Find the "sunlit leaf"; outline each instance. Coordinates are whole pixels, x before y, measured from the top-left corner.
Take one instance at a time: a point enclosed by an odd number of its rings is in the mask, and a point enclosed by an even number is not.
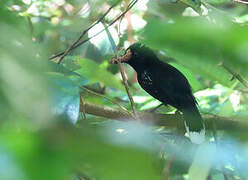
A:
[[[200,14],[201,14],[201,10],[200,5],[201,7],[201,1],[199,0],[181,0],[181,1],[191,7],[197,12]]]
[[[114,54],[114,52],[111,43],[113,43],[113,42],[109,40],[108,35],[106,31],[102,32],[102,33],[95,37],[90,40],[92,44],[94,44],[100,51],[103,55],[108,54]],[[101,23],[100,23],[95,26],[89,31],[89,36],[93,36],[98,32],[101,30],[105,29],[105,26]],[[117,43],[118,39],[118,35],[116,31],[113,27],[110,27],[108,30],[113,38],[114,43],[118,44]]]
[[[106,68],[100,66],[95,62],[91,60],[78,58],[78,62],[81,67],[82,68],[76,71],[76,72],[83,76],[88,77],[91,81],[91,83],[97,82],[101,82],[110,87],[115,88],[122,90],[124,90],[123,86],[120,80],[119,80],[112,74],[106,70]]]

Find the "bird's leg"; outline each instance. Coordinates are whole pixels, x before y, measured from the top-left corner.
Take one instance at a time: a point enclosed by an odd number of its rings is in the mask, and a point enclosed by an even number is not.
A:
[[[161,104],[150,110],[149,109],[149,113],[153,113],[163,105],[164,105],[162,102]]]

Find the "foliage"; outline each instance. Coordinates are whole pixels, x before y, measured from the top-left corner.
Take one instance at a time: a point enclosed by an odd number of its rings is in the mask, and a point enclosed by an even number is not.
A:
[[[92,1],[64,0],[49,1],[44,0],[1,1],[0,12],[0,125],[0,179],[7,180],[60,179],[114,179],[203,179],[210,178],[218,180],[224,179],[224,175],[229,179],[247,179],[248,150],[247,145],[247,130],[219,130],[213,126],[207,132],[207,143],[198,148],[194,145],[175,128],[152,125],[143,125],[133,122],[119,122],[111,119],[85,114],[85,103],[91,103],[131,113],[132,109],[117,65],[111,65],[107,62],[114,56],[113,42],[119,47],[127,48],[133,41],[141,41],[154,50],[160,59],[176,67],[187,77],[198,100],[201,113],[218,117],[226,117],[247,125],[248,106],[247,85],[248,50],[248,11],[244,1],[211,0],[205,1],[194,0],[166,1],[139,0],[125,16],[117,21],[106,31],[70,51],[61,64],[57,64],[59,57],[49,61],[50,56],[64,51],[80,36],[82,32],[99,19],[111,6],[115,5],[102,21],[87,32],[83,40],[93,36],[109,24],[128,7],[129,0],[117,1],[96,0]],[[134,71],[125,65],[129,87],[138,111],[150,110],[160,103],[150,96],[137,84]],[[162,113],[172,113],[176,111],[171,107],[163,107],[156,111]]]

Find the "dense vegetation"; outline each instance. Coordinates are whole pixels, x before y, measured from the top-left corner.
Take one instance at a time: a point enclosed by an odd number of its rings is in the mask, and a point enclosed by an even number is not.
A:
[[[198,180],[205,179],[221,180],[223,179],[248,179],[248,151],[247,140],[248,124],[247,120],[248,110],[248,83],[246,82],[248,65],[248,2],[241,0],[208,0],[204,1],[194,0],[127,0],[117,1],[89,0],[85,1],[73,0],[2,0],[0,8],[0,152],[0,180],[54,180],[71,179],[122,180],[126,179],[143,180],[167,179],[176,180],[183,179]],[[207,133],[207,142],[199,146],[192,144],[184,134],[184,128],[180,112],[169,106],[164,106],[152,113],[148,111],[161,104],[149,95],[137,84],[135,72],[128,66],[123,66],[120,70],[118,65],[107,63],[112,57],[122,54],[129,45],[137,41],[142,42],[154,50],[161,60],[169,63],[181,71],[188,78],[199,104],[200,111],[206,123]],[[120,75],[124,68],[128,82]],[[126,88],[130,91],[131,97],[128,96]],[[134,101],[134,105],[130,104],[130,99]]]

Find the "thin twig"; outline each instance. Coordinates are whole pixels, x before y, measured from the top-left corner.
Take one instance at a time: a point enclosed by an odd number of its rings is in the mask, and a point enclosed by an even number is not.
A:
[[[241,3],[247,5],[248,5],[248,2],[247,1],[237,0],[232,0],[235,2]]]
[[[81,172],[80,171],[77,175],[78,179],[81,180],[90,180],[91,178],[85,174]]]
[[[87,42],[91,39],[95,37],[105,31],[105,29],[110,27],[111,26],[121,18],[136,4],[138,0],[134,0],[136,1],[132,1],[126,10],[122,13],[115,19],[109,24],[108,25],[108,26],[100,31],[94,35],[80,42],[76,43],[72,48],[72,45],[70,51],[78,47]],[[62,52],[53,56],[52,56],[49,58],[50,60],[58,57],[63,55],[65,52],[66,51]],[[102,18],[101,21],[103,20]]]
[[[118,54],[117,50],[115,53],[119,69],[120,70],[123,82],[124,85],[129,99],[130,101],[130,102],[133,112],[135,118],[138,119],[137,113],[134,101],[129,89],[129,88],[126,76],[124,69],[120,61],[119,62]]]
[[[134,101],[130,92],[126,77],[124,70],[120,62],[118,60],[118,65],[120,70],[124,85],[130,101],[134,116],[138,119],[137,113]],[[128,4],[127,9],[132,8],[135,3],[137,3],[137,0],[135,1],[132,3],[132,2]],[[126,14],[125,12],[122,17]],[[118,55],[117,53],[116,51],[116,55]],[[127,10],[126,12],[128,12]]]
[[[124,85],[130,101],[134,116],[136,117],[134,118],[138,118],[137,113],[135,106],[135,104],[129,89],[125,73],[123,68],[120,62],[118,61],[117,60],[118,64],[120,70]]]
[[[30,17],[31,16],[27,16],[27,20],[29,25],[32,42],[33,41],[36,39],[33,37],[34,32],[33,34],[34,30],[34,29],[32,21]]]
[[[106,30],[108,37],[109,40],[113,50],[115,53],[115,54],[119,68],[119,70],[120,70],[123,82],[124,85],[128,96],[130,101],[133,112],[135,119],[139,118],[137,116],[137,112],[135,106],[135,104],[129,89],[126,76],[123,68],[119,60],[118,53],[118,49],[111,34],[108,29],[104,23],[105,22],[102,22]],[[129,2],[129,4],[127,7],[133,7],[129,5],[131,4]]]
[[[83,113],[83,119],[86,119],[86,117],[85,113],[86,115],[85,110],[85,101],[84,101],[82,96],[80,94],[80,108],[81,106],[80,111],[81,112]]]
[[[248,89],[239,89],[238,91],[242,92],[243,93],[248,93]]]
[[[115,19],[103,29],[94,35],[78,43],[73,49],[78,47],[79,46],[80,46],[88,41],[93,38],[97,36],[101,33],[103,32],[111,26],[125,15],[137,2],[139,0],[137,0],[130,2],[130,3],[127,9],[122,13]]]
[[[212,180],[212,178],[210,174],[207,178],[207,180]]]
[[[239,74],[233,71],[222,62],[221,63],[220,61],[219,66],[221,66],[225,69],[231,74],[232,74],[232,76],[231,80],[233,80],[235,78],[241,82],[244,86],[248,88],[248,84],[246,80],[242,78],[243,77]]]
[[[58,64],[60,64],[65,56],[72,50],[75,46],[83,37],[87,32],[97,24],[102,21],[105,17],[110,11],[113,7],[114,7],[119,3],[116,3],[112,5],[98,20],[82,32],[78,39],[75,41],[74,42],[70,47],[66,49],[59,59]]]

